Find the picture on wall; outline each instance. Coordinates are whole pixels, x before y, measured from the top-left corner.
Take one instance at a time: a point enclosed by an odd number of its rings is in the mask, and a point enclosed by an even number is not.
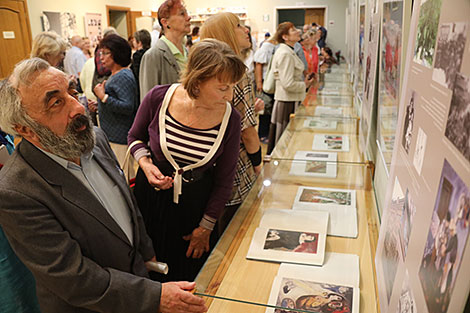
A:
[[[405,148],[406,153],[409,153],[410,146],[411,144],[413,127],[414,123],[414,119],[415,103],[417,96],[416,92],[412,90],[411,93],[410,99],[407,103],[407,105],[406,109],[403,130],[404,128],[403,134],[402,143],[404,150]]]
[[[77,30],[76,17],[74,13],[66,12],[52,12],[44,11],[41,17],[42,21],[43,31],[54,31],[62,37],[68,39],[77,34]]]
[[[415,47],[414,54],[414,61],[429,68],[432,67],[435,49],[439,22],[441,11],[442,0],[423,0],[421,2]]]
[[[425,298],[425,300],[429,313],[446,313],[451,299],[456,278],[458,274],[462,257],[467,240],[470,226],[469,212],[470,210],[470,192],[468,188],[448,162],[445,159],[440,180],[439,188],[433,212],[426,243],[419,271],[419,277]]]
[[[440,26],[434,66],[433,74],[432,76],[434,80],[451,90],[454,90],[454,83],[456,75],[460,70],[467,37],[468,24],[464,22],[458,23],[445,23]]]
[[[353,309],[354,305],[353,300],[355,288],[347,286],[297,279],[287,278],[281,278],[277,277],[273,286],[273,291],[278,293],[276,306],[294,309],[305,310],[321,313],[338,312],[357,312]],[[275,309],[274,313],[287,313],[287,311],[280,309]]]
[[[293,231],[274,229],[269,229],[265,240],[264,247],[265,250],[275,250],[291,252],[302,253],[310,253],[314,254],[317,253],[318,239],[319,233],[314,233]]]
[[[384,241],[384,246],[382,258],[382,264],[387,297],[387,301],[390,301],[390,297],[391,295],[400,257],[400,233],[402,213],[405,201],[405,197],[397,177],[395,179],[394,187],[391,202],[390,209],[387,213],[387,220]]]
[[[416,305],[416,302],[409,281],[409,276],[407,268],[405,271],[405,275],[401,291],[397,309],[395,313],[418,313]]]
[[[401,232],[400,236],[400,240],[402,251],[402,257],[404,261],[407,253],[410,236],[411,231],[413,223],[413,219],[416,212],[416,208],[414,204],[408,189],[407,188],[405,195],[402,211],[401,222],[401,226],[400,228]]]
[[[102,37],[102,30],[103,32],[102,23],[102,19],[101,14],[97,13],[85,13],[85,31],[86,35],[90,40],[92,47],[93,48],[97,46]]]
[[[419,128],[416,143],[414,155],[413,160],[413,164],[418,174],[421,175],[424,159],[426,148],[427,137],[426,133],[421,129],[423,128]]]
[[[395,99],[398,98],[400,69],[402,32],[403,14],[403,1],[384,1],[383,8],[382,41],[383,39],[382,48],[382,82],[385,88],[391,97]]]
[[[470,77],[457,73],[455,77],[455,82],[450,107],[445,133],[447,138],[468,161],[470,161],[470,85]]]

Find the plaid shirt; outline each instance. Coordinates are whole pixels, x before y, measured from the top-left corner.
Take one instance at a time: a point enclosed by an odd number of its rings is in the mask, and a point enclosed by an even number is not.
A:
[[[232,190],[232,194],[226,206],[235,205],[242,203],[246,196],[253,186],[256,179],[256,176],[251,162],[248,156],[247,151],[242,141],[240,143],[239,156],[237,164],[237,169],[234,182],[234,186]],[[248,75],[245,74],[238,84],[234,88],[234,96],[232,102],[232,106],[241,114],[241,127],[242,133],[247,127],[257,126],[256,115],[254,108],[255,98],[251,80]]]

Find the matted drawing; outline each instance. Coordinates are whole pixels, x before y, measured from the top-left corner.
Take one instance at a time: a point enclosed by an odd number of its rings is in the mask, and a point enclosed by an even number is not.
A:
[[[466,159],[470,162],[470,77],[457,73],[454,86],[446,128],[445,135],[449,140]]]
[[[414,295],[410,286],[409,279],[408,271],[407,268],[405,271],[405,275],[400,296],[396,313],[418,313],[415,300]]]
[[[425,150],[426,152],[426,146],[427,136],[424,131],[420,128],[419,127],[416,143],[414,155],[413,160],[413,164],[415,168],[419,175],[421,175],[422,168],[424,160]]]
[[[315,115],[320,116],[324,115],[331,116],[341,116],[343,111],[341,107],[335,107],[321,106],[317,106],[315,110]]]
[[[411,91],[411,94],[410,99],[407,103],[406,111],[404,121],[403,132],[402,145],[408,155],[409,152],[410,146],[411,145],[412,135],[414,122],[415,100],[416,102],[417,95],[415,91]]]
[[[334,178],[337,174],[337,166],[336,162],[337,158],[337,154],[333,152],[329,152],[301,151],[297,151],[292,162],[291,169],[289,175],[308,176],[329,177]]]
[[[77,34],[77,28],[76,17],[74,13],[66,12],[53,12],[43,11],[42,17],[42,25],[44,31],[53,31],[55,32],[64,38],[69,39],[73,36]]]
[[[419,12],[419,19],[417,29],[417,34],[415,44],[414,57],[414,61],[429,68],[432,67],[435,49],[439,22],[441,11],[442,0],[425,0],[427,1],[422,1]]]
[[[353,238],[357,237],[357,223],[356,200],[356,194],[355,190],[337,189],[325,188],[299,187],[294,201],[293,208],[295,210],[302,210],[325,211],[329,213],[328,235],[334,236],[349,237]]]
[[[313,142],[312,149],[317,150],[338,151],[342,151],[346,152],[349,151],[349,136],[345,135],[339,135],[319,134],[315,134]]]
[[[440,26],[437,46],[436,51],[432,79],[451,90],[454,89],[455,76],[460,70],[467,37],[468,24],[464,22],[457,23],[445,23]]]
[[[319,118],[309,118],[304,121],[304,127],[307,128],[320,129],[331,130],[335,130],[337,127],[337,121],[331,120],[326,120]]]
[[[274,250],[292,252],[305,253],[309,253],[316,254],[318,245],[318,233],[314,233],[293,231],[276,229],[268,229],[266,239],[264,245],[264,250]]]
[[[313,211],[273,210],[267,210],[261,219],[259,227],[255,231],[247,255],[247,259],[252,259],[276,262],[284,262],[314,265],[322,265],[324,260],[325,247],[326,243],[326,235],[329,217],[327,212]]]
[[[439,189],[435,203],[426,243],[419,271],[419,277],[425,298],[427,308],[429,313],[446,313],[451,299],[456,277],[458,274],[462,257],[467,240],[470,226],[469,213],[461,214],[470,210],[470,192],[468,188],[448,162],[444,160]]]
[[[277,294],[275,306],[293,309],[306,310],[313,312],[324,313],[332,313],[349,312],[354,313],[358,312],[358,305],[353,301],[358,298],[354,295],[359,290],[350,286],[340,285],[329,283],[325,283],[300,279],[285,278],[277,276],[273,284],[273,287],[271,292]],[[265,312],[285,313],[292,312],[280,309],[269,309]]]

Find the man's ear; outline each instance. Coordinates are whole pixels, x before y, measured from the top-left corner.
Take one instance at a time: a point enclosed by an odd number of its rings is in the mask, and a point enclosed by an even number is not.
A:
[[[14,130],[22,137],[33,143],[39,142],[39,139],[37,135],[30,127],[18,125],[15,125]]]

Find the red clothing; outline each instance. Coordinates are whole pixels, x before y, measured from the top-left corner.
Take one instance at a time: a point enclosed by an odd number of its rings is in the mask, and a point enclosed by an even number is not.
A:
[[[308,73],[318,73],[319,58],[318,55],[318,48],[315,44],[310,50],[311,51],[307,51],[304,46],[303,48],[304,54],[308,64]]]

